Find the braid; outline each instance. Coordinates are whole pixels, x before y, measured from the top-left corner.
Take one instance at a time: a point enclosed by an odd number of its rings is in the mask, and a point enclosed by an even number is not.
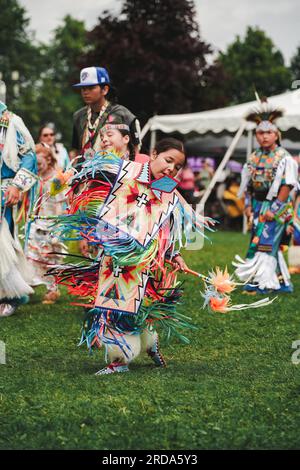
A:
[[[132,161],[136,160],[135,159],[135,151],[134,144],[132,143],[130,131],[124,130],[122,129],[118,131],[123,135],[121,136],[129,136],[129,141],[127,145],[127,146],[129,153],[129,159]]]

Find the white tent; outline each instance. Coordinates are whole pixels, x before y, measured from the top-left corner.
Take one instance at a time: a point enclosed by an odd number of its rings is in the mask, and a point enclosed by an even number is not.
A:
[[[236,133],[232,141],[206,191],[201,201],[202,205],[204,205],[210,194],[223,169],[230,158],[238,142],[244,131],[248,131],[248,143],[247,154],[250,154],[252,147],[252,131],[256,125],[245,121],[244,117],[253,107],[257,106],[257,100],[242,104],[213,110],[195,113],[171,115],[157,115],[149,119],[142,131],[141,136],[143,138],[149,130],[151,133],[151,140],[150,147],[154,148],[156,137],[156,131],[159,130],[165,133],[178,132],[185,134],[192,132],[203,134],[210,132],[217,134],[226,131],[232,133]],[[283,132],[293,128],[300,130],[300,89],[291,91],[268,98],[268,101],[271,105],[284,111],[284,116],[277,121],[278,126]],[[294,83],[300,85],[300,83],[296,82]]]
[[[219,133],[225,131],[233,133],[237,131],[240,127],[242,120],[249,110],[258,104],[256,100],[248,103],[223,108],[195,113],[186,114],[164,115],[157,115],[149,119],[142,132],[142,138],[148,131],[152,132],[159,130],[165,133],[178,132],[185,134],[192,132],[196,132],[200,134],[204,134],[208,132]],[[285,116],[278,120],[278,127],[283,131],[293,128],[300,130],[300,89],[281,94],[268,98],[268,101],[272,106],[282,108],[285,112]],[[245,130],[250,130],[254,128],[254,124],[248,122]]]

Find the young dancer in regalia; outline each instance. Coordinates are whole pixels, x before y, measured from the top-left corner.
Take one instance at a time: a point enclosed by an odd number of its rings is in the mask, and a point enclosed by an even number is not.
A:
[[[116,151],[123,160],[133,160],[140,163],[145,163],[149,161],[149,157],[148,155],[137,152],[132,142],[131,138],[130,129],[128,125],[123,123],[118,116],[111,116],[112,118],[111,122],[103,127],[100,132],[101,138],[101,148],[104,150],[112,150]]]
[[[294,216],[292,221],[292,225],[290,226],[291,240],[291,244],[288,250],[288,254],[289,272],[292,274],[300,274],[300,184],[298,190],[295,196],[294,209]]]
[[[142,163],[123,160],[114,152],[109,150],[97,153],[91,160],[85,162],[80,172],[73,177],[69,196],[71,201],[68,215],[59,217],[57,224],[57,232],[61,238],[67,240],[77,234],[78,238],[84,238],[97,247],[97,258],[78,265],[62,266],[48,272],[55,275],[58,283],[67,285],[70,293],[87,299],[84,305],[88,310],[84,324],[81,343],[86,343],[89,348],[104,346],[109,365],[99,371],[98,375],[129,371],[128,364],[144,350],[157,366],[166,366],[159,348],[157,329],[161,330],[168,338],[173,335],[187,343],[187,339],[182,333],[183,328],[193,328],[188,318],[176,311],[176,306],[182,295],[182,287],[175,278],[178,270],[193,273],[207,282],[204,298],[204,306],[208,306],[211,310],[225,313],[231,310],[238,310],[246,306],[231,306],[229,296],[235,285],[228,273],[218,270],[207,278],[188,269],[178,250],[186,242],[194,241],[195,231],[202,233],[204,227],[209,221],[193,212],[176,190],[177,182],[174,178],[186,162],[182,143],[174,139],[164,139],[157,144],[148,162]]]
[[[203,230],[203,219],[197,218],[188,206],[184,207],[175,190],[177,182],[174,178],[186,161],[182,143],[174,139],[166,139],[158,144],[152,154],[150,162],[142,163],[121,160],[114,152],[101,152],[83,166],[82,171],[73,178],[70,214],[64,218],[60,218],[59,233],[67,239],[69,234],[76,232],[101,248],[97,260],[80,269],[76,266],[55,271],[58,282],[68,284],[70,292],[90,299],[90,306],[83,330],[82,339],[89,347],[104,345],[110,365],[97,373],[102,374],[128,371],[128,364],[142,351],[146,351],[157,366],[164,366],[165,362],[159,350],[157,330],[159,326],[169,337],[172,333],[186,342],[181,330],[191,326],[188,318],[176,312],[176,304],[181,296],[182,290],[176,279],[176,270],[187,268],[175,244],[182,245],[183,231],[188,240],[193,227],[199,231]],[[75,190],[80,185],[80,191]]]
[[[22,211],[25,209],[28,192],[33,192],[33,188],[37,180],[36,158],[33,139],[20,117],[7,110],[6,105],[0,101],[0,157],[1,163],[0,186],[1,190],[0,207],[0,316],[10,316],[18,306],[28,300],[28,294],[34,292],[29,284],[31,279],[31,273],[18,238],[17,224],[18,220],[17,205],[23,196]]]
[[[148,156],[140,154],[136,154],[134,146],[131,141],[130,130],[129,126],[121,121],[121,119],[117,116],[111,115],[111,119],[110,123],[103,126],[100,132],[100,145],[102,150],[109,151],[114,151],[118,156],[124,160],[146,161],[150,160]],[[91,246],[85,238],[79,242],[80,251],[84,256],[88,255],[91,250]]]
[[[50,220],[40,218],[29,223],[29,237],[26,251],[26,255],[34,270],[34,276],[30,285],[34,286],[45,284],[47,291],[44,296],[42,303],[47,304],[52,304],[59,298],[60,294],[53,277],[44,275],[51,266],[58,264],[61,260],[59,253],[65,250],[66,247],[55,237],[52,234],[51,225],[54,223]],[[38,215],[38,217],[60,215],[65,211],[65,206],[66,198],[63,191],[55,195],[51,195],[51,185],[53,181],[57,176],[57,162],[52,149],[39,143],[36,147],[39,180],[37,188],[37,197],[33,211],[32,216]]]
[[[244,282],[248,281],[244,289],[249,292],[265,293],[270,291],[283,292],[292,292],[293,289],[288,270],[282,253],[280,249],[281,241],[286,231],[288,223],[292,216],[292,204],[290,198],[290,191],[297,187],[298,173],[297,164],[286,150],[280,146],[280,133],[274,121],[282,115],[281,111],[271,109],[267,102],[262,102],[259,109],[246,116],[249,121],[253,121],[257,123],[256,136],[259,147],[250,157],[243,169],[239,196],[245,195],[245,213],[248,219],[252,219],[252,228],[250,245],[245,260],[237,256],[234,264],[236,268],[235,274]]]

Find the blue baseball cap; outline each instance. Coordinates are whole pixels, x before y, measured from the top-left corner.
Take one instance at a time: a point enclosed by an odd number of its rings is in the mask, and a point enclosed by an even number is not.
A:
[[[108,73],[106,69],[101,67],[86,67],[88,68],[83,68],[80,73],[80,82],[72,86],[76,87],[80,87],[98,85],[103,85],[110,84],[110,79]]]

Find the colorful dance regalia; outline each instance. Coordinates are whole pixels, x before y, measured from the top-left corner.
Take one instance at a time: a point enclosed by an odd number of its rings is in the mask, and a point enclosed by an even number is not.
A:
[[[281,292],[292,292],[292,286],[289,274],[280,246],[287,224],[292,216],[293,210],[290,198],[284,203],[277,199],[281,185],[288,185],[292,188],[296,188],[298,170],[297,165],[291,156],[284,148],[277,146],[274,151],[265,152],[261,147],[251,155],[249,161],[244,165],[239,193],[240,198],[246,191],[246,207],[251,200],[253,215],[253,220],[250,245],[246,257],[246,261],[237,256],[236,257],[237,262],[233,263],[237,268],[235,272],[241,281],[252,283],[246,286],[246,290],[263,292],[269,289]],[[263,215],[269,210],[275,214],[274,220],[266,221]]]
[[[30,268],[26,260],[18,238],[17,227],[17,205],[11,207],[7,207],[4,195],[9,186],[15,186],[24,193],[30,190],[31,196],[31,201],[33,201],[33,196],[34,186],[37,180],[36,157],[32,138],[21,118],[8,111],[4,103],[0,102],[0,133],[1,185],[1,197],[0,202],[1,206],[0,245],[0,303],[15,305],[22,303],[22,299],[33,291],[29,284],[31,279]],[[24,212],[28,199],[24,196],[21,211]]]
[[[288,250],[289,272],[291,273],[300,274],[300,194],[299,190],[296,199],[294,208],[294,212],[293,225],[294,229],[292,239],[292,243]]]
[[[61,258],[60,254],[67,248],[61,243],[57,237],[53,236],[52,231],[53,221],[46,216],[53,216],[62,214],[65,210],[66,197],[63,191],[57,194],[51,194],[51,190],[56,179],[56,174],[54,169],[53,174],[46,179],[40,179],[38,184],[37,193],[38,197],[30,217],[35,220],[29,222],[29,237],[26,252],[26,256],[34,268],[34,275],[31,285],[35,286],[43,284],[47,287],[48,291],[55,291],[57,287],[52,276],[44,276],[51,266],[55,266],[61,262]]]
[[[64,240],[75,239],[85,238],[99,247],[99,253],[97,259],[82,266],[65,267],[55,271],[57,282],[68,285],[70,293],[87,297],[90,302],[87,306],[93,307],[88,311],[81,340],[89,346],[104,344],[110,359],[128,362],[134,358],[143,347],[140,343],[140,337],[144,337],[149,356],[157,346],[156,327],[160,327],[168,337],[173,334],[185,342],[189,341],[180,330],[185,327],[193,328],[188,318],[176,311],[176,305],[182,294],[181,284],[177,282],[173,266],[165,264],[166,259],[172,260],[176,254],[175,247],[183,245],[183,238],[190,242],[193,230],[202,233],[206,221],[201,216],[197,216],[188,205],[183,205],[182,200],[175,190],[177,183],[173,178],[165,177],[151,182],[150,163],[126,162],[113,153],[97,153],[93,159],[85,162],[80,173],[74,176],[70,193],[71,201],[68,215],[59,217],[56,230]]]

